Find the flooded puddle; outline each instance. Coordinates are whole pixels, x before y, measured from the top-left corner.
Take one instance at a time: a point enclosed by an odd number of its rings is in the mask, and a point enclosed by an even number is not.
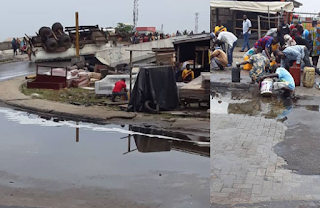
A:
[[[138,189],[140,194],[148,196],[152,193],[156,194],[171,188],[176,184],[175,190],[190,189],[188,194],[193,193],[192,203],[200,205],[207,204],[203,197],[209,198],[209,182],[210,153],[209,137],[201,137],[184,135],[180,133],[168,132],[134,126],[100,125],[85,123],[78,123],[70,121],[58,121],[54,119],[47,120],[31,114],[0,108],[0,123],[1,127],[0,150],[0,172],[5,171],[6,175],[0,174],[0,183],[7,186],[10,181],[14,181],[13,187],[32,187],[39,183],[34,181],[41,180],[57,181],[78,186],[94,186],[111,189],[127,189],[134,193]],[[187,197],[181,192],[177,198],[168,196],[164,197],[163,201],[167,200],[166,205],[179,207],[177,199]],[[155,196],[150,197],[152,202],[161,200]],[[143,183],[148,184],[148,187],[141,188]],[[62,189],[64,185],[58,185],[56,189]],[[55,185],[49,188],[54,189]]]
[[[274,95],[270,97],[263,97],[257,92],[231,91],[226,92],[215,92],[211,94],[211,113],[220,114],[242,114],[252,116],[260,116],[271,119],[286,120],[286,116],[290,114],[294,108],[302,108],[311,111],[315,111],[319,112],[319,105],[305,105],[299,104],[299,99],[294,99],[286,97],[279,95]]]

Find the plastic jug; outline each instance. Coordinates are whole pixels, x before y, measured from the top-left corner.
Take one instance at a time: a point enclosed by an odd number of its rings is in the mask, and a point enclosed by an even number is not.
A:
[[[315,68],[313,67],[305,67],[303,73],[303,86],[305,87],[312,88],[314,86],[315,74]]]
[[[300,86],[301,76],[301,71],[300,66],[294,65],[290,67],[289,71],[293,78],[296,86]]]
[[[232,70],[232,82],[240,82],[240,67],[233,67]]]
[[[252,64],[248,64],[250,63],[246,64],[243,66],[243,69],[248,71],[252,69]],[[249,56],[245,56],[244,59],[244,61],[247,61],[249,58]]]

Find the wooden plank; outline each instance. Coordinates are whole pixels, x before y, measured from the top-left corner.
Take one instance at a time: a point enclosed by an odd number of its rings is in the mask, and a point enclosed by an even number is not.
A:
[[[197,51],[201,51],[201,52],[205,50],[209,50],[209,46],[196,46],[195,50]]]

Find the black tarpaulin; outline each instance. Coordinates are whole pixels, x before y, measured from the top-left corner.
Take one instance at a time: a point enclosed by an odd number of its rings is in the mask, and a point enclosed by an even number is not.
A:
[[[173,68],[170,66],[151,66],[147,67],[143,67],[141,68],[137,78],[133,89],[128,107],[128,111],[143,112],[143,111],[148,112],[155,112],[161,110],[175,110],[178,106],[178,99],[177,88]]]

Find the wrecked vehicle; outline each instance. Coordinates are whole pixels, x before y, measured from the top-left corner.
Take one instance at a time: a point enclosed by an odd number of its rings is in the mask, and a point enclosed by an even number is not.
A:
[[[76,41],[76,27],[63,27],[61,23],[58,22],[53,24],[51,28],[49,27],[41,27],[38,32],[36,36],[30,37],[27,36],[28,43],[31,49],[32,53],[31,60],[29,60],[33,62],[48,61],[70,59],[75,55],[76,51],[75,43]],[[89,56],[95,54],[96,51],[106,49],[108,40],[106,33],[100,29],[98,25],[94,26],[79,26],[79,42],[80,54],[84,56]]]

